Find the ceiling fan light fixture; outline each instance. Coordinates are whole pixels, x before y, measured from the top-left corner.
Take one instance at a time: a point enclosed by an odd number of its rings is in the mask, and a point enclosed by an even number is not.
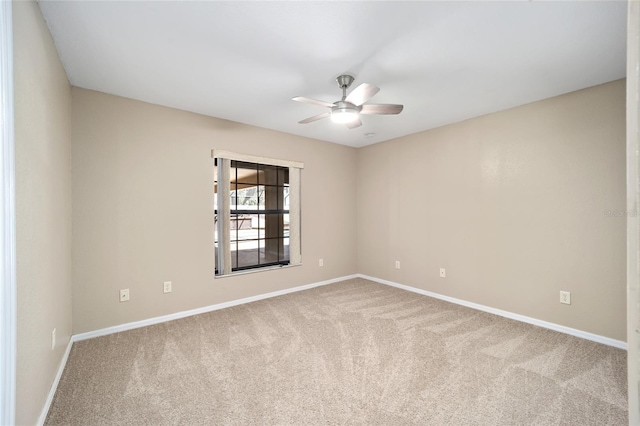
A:
[[[353,108],[345,107],[334,107],[331,112],[331,118],[333,122],[338,123],[350,123],[357,120],[359,118],[359,114],[357,110]]]

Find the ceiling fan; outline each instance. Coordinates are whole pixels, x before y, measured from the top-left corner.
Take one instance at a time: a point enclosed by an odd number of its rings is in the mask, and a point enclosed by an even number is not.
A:
[[[403,109],[403,105],[387,104],[364,104],[370,99],[381,89],[366,83],[364,83],[355,88],[347,97],[346,92],[353,82],[355,77],[349,75],[341,75],[336,78],[337,85],[342,89],[343,93],[342,99],[333,103],[302,97],[295,97],[291,99],[298,102],[323,106],[331,109],[331,111],[310,117],[299,122],[299,124],[307,124],[330,116],[333,122],[344,123],[350,129],[356,128],[361,126],[360,114],[375,115],[388,115],[399,114]]]

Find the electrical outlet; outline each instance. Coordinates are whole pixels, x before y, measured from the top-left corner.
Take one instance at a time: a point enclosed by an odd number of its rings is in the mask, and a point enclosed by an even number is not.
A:
[[[323,259],[319,259],[319,267],[323,267],[324,266],[324,262]]]
[[[56,329],[55,327],[52,331],[51,340],[51,349],[54,350],[56,343]]]
[[[567,291],[560,291],[560,303],[570,305],[571,303],[571,293]]]
[[[395,267],[396,269],[400,269],[400,261],[396,260],[398,261],[395,261]]]
[[[439,271],[439,277],[442,278],[446,278],[446,269],[444,268],[440,268]]]
[[[120,302],[126,302],[130,300],[130,298],[129,289],[121,289],[120,292]]]
[[[172,291],[172,283],[171,281],[167,281],[163,283],[163,292],[166,293],[171,293]]]

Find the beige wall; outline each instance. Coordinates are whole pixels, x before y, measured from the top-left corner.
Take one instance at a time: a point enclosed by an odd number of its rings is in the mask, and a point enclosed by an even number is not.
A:
[[[621,80],[360,149],[358,155],[358,271],[364,274],[617,339],[626,341],[625,296],[625,217],[606,217],[605,210],[625,211],[625,81]],[[559,290],[571,291],[571,306],[559,304]],[[446,280],[438,277],[440,267],[446,268]],[[401,270],[394,269],[394,260],[401,260]]]
[[[73,222],[73,334],[205,306],[356,273],[356,229],[355,225],[356,149],[313,140],[77,88],[72,88]],[[302,266],[214,279],[212,185],[213,174],[210,153],[212,148],[305,162],[302,174]],[[129,287],[131,301],[119,303],[118,291]],[[173,293],[163,294],[162,282],[173,281]],[[324,267],[318,267],[318,258],[324,258]]]
[[[74,228],[74,334],[359,272],[625,341],[625,218],[605,216],[605,210],[624,211],[624,81],[619,81],[357,150],[80,89],[73,88]],[[212,177],[210,153],[211,148],[303,161],[303,267],[213,280],[213,269],[210,182]],[[572,291],[572,306],[558,304],[558,290]],[[118,289],[131,288],[131,302],[118,303]],[[161,282],[172,279],[175,292],[164,296]],[[438,278],[439,267],[447,267],[447,279]],[[318,268],[317,259],[325,258],[325,268]],[[402,270],[394,269],[394,260],[401,260]]]
[[[70,86],[39,8],[35,2],[13,2],[15,97],[17,272],[17,405],[16,420],[18,424],[35,424],[43,407],[71,334],[71,169],[70,146]],[[51,332],[57,328],[57,346],[51,350]]]

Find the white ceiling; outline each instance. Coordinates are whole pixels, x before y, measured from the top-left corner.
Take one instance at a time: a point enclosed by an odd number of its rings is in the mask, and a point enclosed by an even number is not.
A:
[[[626,75],[626,1],[558,2],[157,2],[40,1],[40,5],[72,85],[303,136],[359,147],[622,78]],[[334,102],[342,96],[334,77],[347,72],[357,77],[352,89],[364,81],[382,88],[370,103],[404,103],[404,111],[399,116],[363,116],[363,126],[352,130],[326,119],[302,126],[297,121],[324,112],[326,108],[290,101],[296,95]]]

